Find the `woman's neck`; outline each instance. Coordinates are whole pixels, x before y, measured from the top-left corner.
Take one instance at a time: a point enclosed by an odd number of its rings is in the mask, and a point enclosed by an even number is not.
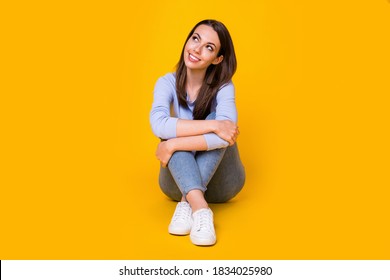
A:
[[[191,101],[194,101],[197,97],[199,90],[201,87],[203,83],[205,75],[205,71],[195,71],[187,69],[186,86],[187,93]]]

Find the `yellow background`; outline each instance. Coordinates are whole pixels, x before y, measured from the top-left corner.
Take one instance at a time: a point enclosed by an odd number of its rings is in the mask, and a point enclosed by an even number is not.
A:
[[[1,43],[1,128],[0,259],[390,259],[389,200],[389,181],[390,3],[385,0],[284,1],[280,0],[222,1],[53,1],[4,2],[0,9]],[[175,69],[185,37],[196,22],[206,18],[215,18],[225,23],[233,36],[239,67],[235,76],[240,132],[239,147],[247,173],[246,187],[231,203],[213,206],[218,242],[214,247],[204,248],[193,246],[188,237],[174,237],[166,232],[175,205],[160,192],[157,180],[159,165],[153,154],[158,141],[151,132],[148,119],[154,84],[158,77]]]

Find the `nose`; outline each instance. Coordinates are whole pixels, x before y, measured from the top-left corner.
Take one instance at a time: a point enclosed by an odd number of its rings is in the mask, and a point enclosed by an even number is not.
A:
[[[194,50],[193,48],[194,52],[199,53],[200,53],[201,46],[199,45],[194,46]]]

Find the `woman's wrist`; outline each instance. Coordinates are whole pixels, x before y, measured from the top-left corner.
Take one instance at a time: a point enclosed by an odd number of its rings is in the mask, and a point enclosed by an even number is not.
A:
[[[211,132],[216,133],[218,132],[218,121],[216,120],[209,120],[210,125],[209,128]]]
[[[167,148],[169,152],[173,154],[176,150],[176,138],[172,138],[166,141],[167,143]]]

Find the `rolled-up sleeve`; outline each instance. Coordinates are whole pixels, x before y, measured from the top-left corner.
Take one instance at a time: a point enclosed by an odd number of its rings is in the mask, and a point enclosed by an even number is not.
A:
[[[154,97],[152,107],[150,114],[150,122],[152,129],[153,133],[158,137],[162,139],[168,139],[176,137],[176,127],[178,119],[179,118],[171,117],[170,112],[170,107],[174,97],[175,92],[166,77],[160,77],[156,83],[154,90]]]
[[[217,120],[229,120],[237,124],[237,112],[235,100],[235,89],[232,81],[221,88],[218,93],[216,97],[215,118]],[[223,148],[229,146],[229,143],[221,138],[215,133],[208,133],[204,135],[207,144],[208,150],[211,150],[219,148]]]

